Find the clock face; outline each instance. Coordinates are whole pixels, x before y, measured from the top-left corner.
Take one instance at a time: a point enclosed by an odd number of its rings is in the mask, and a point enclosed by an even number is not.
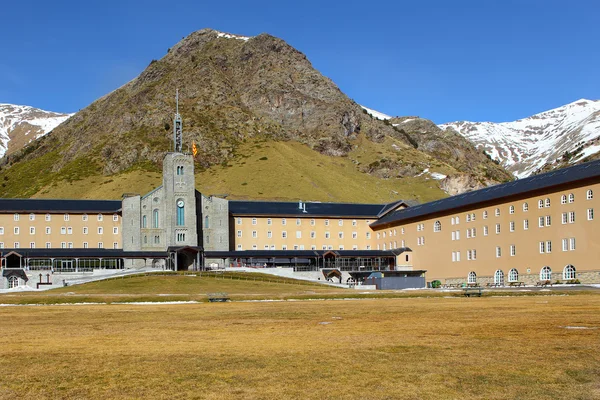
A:
[[[180,200],[177,202],[177,206],[181,208],[182,207],[184,206],[184,201],[182,200]]]

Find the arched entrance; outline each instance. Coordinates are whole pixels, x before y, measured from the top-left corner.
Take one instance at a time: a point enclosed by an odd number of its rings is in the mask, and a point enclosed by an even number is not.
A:
[[[170,268],[175,271],[199,270],[202,264],[202,247],[186,246],[184,247],[172,247],[168,248]]]

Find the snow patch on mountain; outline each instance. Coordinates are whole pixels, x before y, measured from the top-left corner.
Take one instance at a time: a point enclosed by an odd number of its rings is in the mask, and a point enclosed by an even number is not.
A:
[[[232,34],[223,32],[217,32],[217,36],[219,37],[231,39],[236,39],[240,40],[247,41],[251,38],[249,37],[237,35]]]
[[[10,140],[17,140],[24,145],[46,134],[51,131],[57,126],[69,118],[72,114],[65,114],[47,111],[35,108],[30,106],[16,105],[0,103],[0,157],[4,156],[8,150]],[[25,138],[15,138],[15,133],[27,137]],[[13,151],[19,149],[10,149]]]
[[[362,108],[368,112],[366,113],[368,113],[375,118],[382,120],[387,120],[392,118],[392,117],[385,114],[366,107],[361,105],[361,109]]]
[[[559,159],[567,157],[570,163],[574,163],[586,157],[600,151],[600,101],[582,99],[567,105],[512,122],[495,123],[489,122],[476,122],[460,121],[439,125],[442,129],[453,128],[472,142],[479,148],[483,149],[494,159],[499,161],[502,165],[519,178],[528,176],[546,164],[553,163]]]

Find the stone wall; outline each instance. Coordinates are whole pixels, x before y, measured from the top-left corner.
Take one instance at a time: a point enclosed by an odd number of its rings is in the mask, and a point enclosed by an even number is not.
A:
[[[576,279],[582,284],[600,284],[600,270],[576,272]],[[529,286],[535,286],[540,281],[540,277],[539,273],[531,273],[525,274],[519,273],[519,281]],[[483,286],[494,283],[494,276],[477,276],[476,282],[480,285]],[[456,277],[454,278],[448,278],[445,280],[445,284],[460,284],[467,283],[467,277]],[[553,271],[551,282],[569,283],[564,280],[562,271]],[[505,274],[505,285],[508,285],[508,278]]]

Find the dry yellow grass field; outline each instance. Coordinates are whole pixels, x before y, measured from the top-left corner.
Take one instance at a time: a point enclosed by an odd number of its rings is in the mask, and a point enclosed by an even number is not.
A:
[[[2,323],[0,399],[132,399],[231,399],[599,399],[600,392],[600,295],[576,294],[566,296],[491,297],[475,298],[411,298],[401,299],[213,303],[181,305],[82,305],[1,307],[0,314]],[[568,329],[564,327],[584,327],[589,329]]]

